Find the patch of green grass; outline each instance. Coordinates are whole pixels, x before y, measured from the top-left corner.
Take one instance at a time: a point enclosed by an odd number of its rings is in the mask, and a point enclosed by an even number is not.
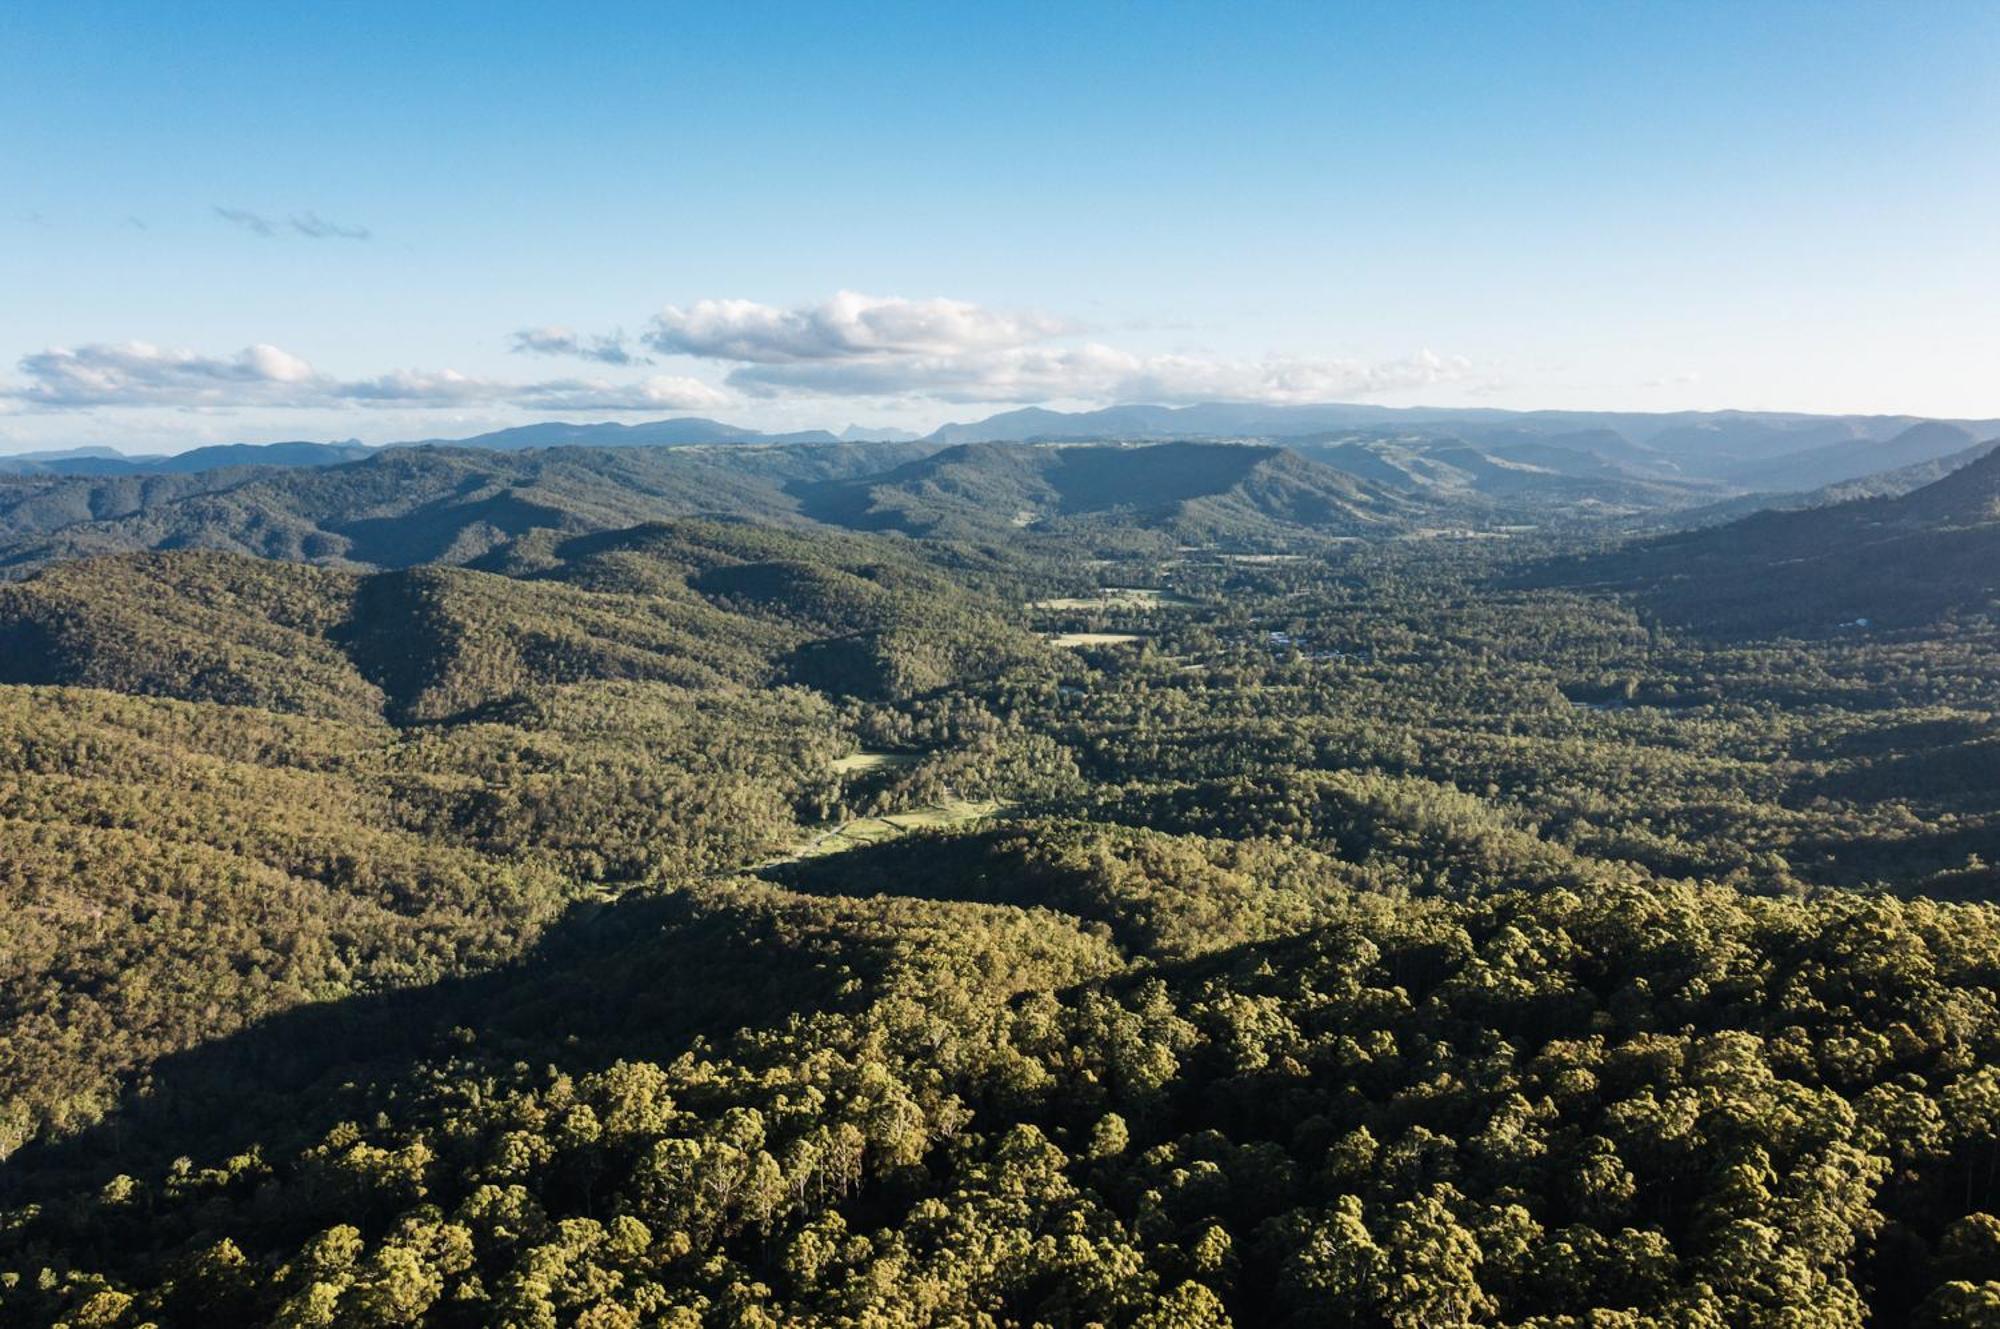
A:
[[[1029,608],[1037,609],[1079,611],[1102,610],[1121,608],[1192,607],[1197,603],[1186,597],[1162,589],[1142,587],[1106,587],[1095,596],[1061,597],[1030,602]]]
[[[914,763],[919,758],[913,754],[862,751],[835,759],[832,763],[832,769],[839,774],[851,774],[903,767]]]
[[[822,832],[771,861],[778,862],[833,853],[880,843],[914,830],[948,827],[991,816],[1003,810],[1008,805],[995,801],[950,800],[946,802],[908,811],[853,819]]]
[[[1064,648],[1075,648],[1136,643],[1147,639],[1144,634],[1095,632],[1069,632],[1052,634],[1048,638],[1051,645]]]

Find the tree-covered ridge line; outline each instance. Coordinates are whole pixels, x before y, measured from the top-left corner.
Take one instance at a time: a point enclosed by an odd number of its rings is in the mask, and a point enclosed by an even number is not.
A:
[[[1004,642],[1008,632],[999,601],[978,588],[1016,585],[1023,574],[968,555],[953,580],[891,541],[689,522],[647,525],[570,540],[534,540],[512,551],[504,571],[422,567],[383,573],[355,573],[206,552],[152,554],[58,565],[0,591],[0,679],[13,683],[83,685],[367,721],[436,722],[504,703],[533,685],[611,679],[657,681],[701,690],[763,684],[845,668],[840,685],[894,692],[936,687],[963,649],[957,637]],[[851,643],[834,657],[810,648],[829,640]],[[1031,652],[1033,643],[1018,633],[1011,649]]]
[[[1025,441],[618,447],[558,446],[521,450],[442,446],[397,447],[323,465],[257,466],[125,474],[0,474],[0,576],[16,577],[56,562],[111,553],[207,549],[349,569],[402,569],[425,565],[508,567],[522,550],[650,522],[706,518],[821,531],[857,530],[989,544],[1097,542],[1169,553],[1177,543],[1306,548],[1330,539],[1503,535],[1541,527],[1587,533],[1620,516],[1641,528],[1672,527],[1676,510],[1731,491],[1716,480],[1688,476],[1661,455],[1588,434],[1545,437],[1501,429],[1485,442],[1391,430],[1269,440]],[[1978,455],[1962,448],[1888,446],[1881,466],[1929,458],[1928,466],[1867,478],[1870,442],[1825,445],[1854,455],[1837,474],[1857,477],[1858,492],[1903,493]],[[1687,521],[1708,524],[1716,514],[1694,511]],[[1800,453],[1809,472],[1820,449]]]
[[[1121,965],[1083,919],[1005,906],[768,895],[745,883],[666,930],[656,918],[594,919],[588,944],[432,1014],[435,1051],[320,1105],[298,1141],[105,1182],[91,1205],[36,1219],[38,1229],[166,1250],[140,1303],[84,1275],[58,1293],[103,1311],[297,1322],[557,1322],[576,1317],[826,1324],[871,1314],[924,1324],[984,1312],[1012,1322],[1546,1323],[1616,1305],[1635,1323],[1858,1323],[1863,1307],[1975,1325],[1995,1254],[1989,1180],[2000,945],[1989,908],[1846,899],[1801,904],[1686,888],[1516,894],[1415,906],[1364,896],[1327,904],[1317,927],[1158,968]],[[697,1034],[661,1062],[629,1059],[678,1013],[695,1030],[731,1020],[712,1001],[770,963],[811,966],[778,980],[819,1009],[786,1026],[714,1043]],[[518,1058],[551,1024],[587,1033],[563,1072]],[[214,1239],[219,1214],[240,1234],[297,1233],[297,1256],[273,1266],[235,1238]]]
[[[1616,587],[1639,599],[1659,616],[1748,637],[1775,634],[1819,636],[1880,628],[1915,628],[1990,617],[2000,599],[1993,571],[2000,548],[2000,451],[1988,448],[1961,466],[1918,488],[1797,511],[1758,512],[1728,524],[1671,535],[1563,563],[1537,573],[1541,581]]]
[[[0,941],[0,1323],[494,1324],[1603,1325],[1985,1324],[2000,1298],[1994,1066],[2000,1062],[2000,737],[1990,618],[1821,637],[1710,636],[1612,594],[1522,578],[1559,539],[1322,545],[1251,553],[1082,530],[1016,544],[683,519],[585,532],[533,530],[465,566],[365,571],[188,551],[62,563],[0,594],[0,887],[12,926]],[[994,818],[810,857],[792,851],[851,819],[1000,803]]]

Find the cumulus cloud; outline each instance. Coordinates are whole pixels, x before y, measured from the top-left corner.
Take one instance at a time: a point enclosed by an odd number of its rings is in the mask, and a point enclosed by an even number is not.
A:
[[[645,339],[653,348],[664,353],[764,364],[875,359],[900,356],[946,356],[1019,347],[1055,336],[1067,329],[1061,322],[1044,315],[989,310],[967,302],[945,299],[917,300],[875,297],[844,291],[819,304],[785,309],[745,300],[702,300],[687,308],[670,306],[655,317]]]
[[[285,404],[317,392],[318,377],[308,363],[274,346],[258,344],[227,358],[161,348],[141,341],[122,344],[56,348],[23,357],[18,366],[30,382],[8,394],[26,404],[58,409],[129,404],[195,406],[253,403]]]
[[[311,239],[341,239],[365,241],[372,238],[372,231],[365,226],[341,224],[329,221],[310,211],[277,218],[244,209],[226,208],[216,204],[212,210],[220,218],[266,238],[289,234]]]
[[[259,345],[220,357],[132,342],[51,349],[24,357],[18,364],[26,385],[1,391],[0,396],[29,409],[70,410],[103,407],[171,407],[190,408],[371,406],[416,408],[506,404],[530,411],[590,410],[631,411],[707,409],[723,404],[728,396],[712,385],[689,377],[656,376],[632,384],[593,378],[569,378],[524,382],[477,377],[453,371],[397,371],[366,379],[342,379],[319,372],[306,361],[275,346]]]
[[[607,334],[585,336],[568,327],[551,325],[514,332],[511,348],[515,353],[575,357],[609,365],[624,366],[652,363],[650,359],[632,351],[622,330]]]
[[[1471,391],[1480,374],[1467,360],[1423,351],[1394,360],[1276,355],[1251,359],[1196,353],[1139,352],[1080,338],[1066,323],[1039,313],[1001,312],[956,300],[881,298],[845,292],[818,304],[783,309],[742,300],[707,300],[662,311],[642,339],[658,352],[713,361],[722,374],[721,386],[694,376],[655,374],[635,381],[573,376],[524,382],[439,370],[407,369],[349,380],[322,373],[297,356],[267,344],[219,357],[136,342],[51,349],[20,360],[24,384],[0,388],[0,410],[74,410],[98,407],[460,407],[495,404],[532,412],[715,411],[738,399],[899,398],[955,403],[1146,402],[1169,404],[1222,401],[1303,404],[1361,397],[1451,383]],[[513,333],[512,350],[622,367],[653,364],[620,333],[585,334],[561,325]]]
[[[843,292],[820,304],[783,308],[742,300],[703,300],[685,308],[670,306],[655,318],[644,338],[658,352],[731,362],[727,384],[751,396],[916,396],[957,403],[1080,400],[1182,403],[1216,400],[1305,403],[1457,381],[1472,371],[1468,362],[1423,351],[1395,361],[1276,356],[1251,361],[1189,354],[1141,354],[1098,343],[1061,344],[1075,328],[1045,313],[996,311],[958,300],[886,298]]]

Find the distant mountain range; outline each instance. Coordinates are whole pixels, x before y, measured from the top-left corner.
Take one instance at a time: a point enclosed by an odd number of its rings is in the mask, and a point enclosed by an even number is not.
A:
[[[1606,448],[1619,459],[1670,467],[1696,465],[1701,473],[1719,476],[1727,469],[1842,444],[1882,442],[1929,421],[1913,416],[1827,416],[1796,413],[1732,411],[1653,413],[1385,407],[1353,404],[1274,406],[1215,403],[1183,407],[1123,406],[1073,413],[1030,408],[1002,413],[974,423],[944,425],[929,437],[936,442],[1197,438],[1290,438],[1344,432],[1385,432],[1434,438],[1454,436],[1472,444],[1498,446],[1567,436],[1573,447],[1586,435],[1597,436],[1585,449]],[[2000,436],[2000,420],[1950,421],[1978,438]]]
[[[899,431],[858,427],[770,434],[697,417],[626,424],[543,423],[459,439],[372,449],[353,442],[210,446],[172,457],[127,457],[100,448],[0,458],[0,566],[28,566],[89,552],[195,546],[372,566],[471,559],[537,528],[573,532],[696,513],[807,521],[871,530],[988,540],[1022,530],[1051,535],[1122,528],[1196,540],[1279,541],[1291,534],[1370,535],[1423,526],[1571,525],[1612,519],[1636,530],[1712,527],[1762,509],[1817,507],[1855,497],[1902,495],[1980,456],[2000,432],[2000,422],[1734,412],[1666,414],[1410,410],[1348,405],[1273,407],[1214,404],[1177,408],[1137,406],[1073,413],[1028,408],[938,430],[926,439],[853,440]]]
[[[128,455],[103,447],[0,456],[0,475],[38,476],[189,475],[228,467],[249,466],[323,466],[361,459],[376,450],[355,442],[333,443],[295,441],[266,444],[240,444],[208,446],[173,455]]]
[[[539,426],[503,437],[519,446],[361,448],[358,461],[69,474],[46,471],[0,478],[0,577],[97,554],[206,549],[348,568],[405,568],[429,563],[532,572],[559,542],[686,517],[949,540],[984,549],[1035,543],[1067,555],[1191,544],[1243,550],[1294,550],[1331,538],[1385,538],[1431,531],[1600,522],[1608,515],[1684,511],[1679,532],[1540,569],[1537,581],[1624,591],[1661,619],[1719,631],[1823,633],[1916,624],[1991,607],[2000,579],[2000,449],[1965,428],[1919,421],[1867,447],[1823,440],[1829,428],[1813,424],[1797,475],[1836,474],[1869,458],[1916,461],[1794,498],[1727,498],[1724,483],[1671,472],[1642,444],[1597,430],[1491,429],[1475,442],[1403,428],[1327,431],[1278,442],[862,442],[745,438],[701,443],[686,421],[645,426]],[[319,445],[286,444],[275,455],[308,458]],[[1818,505],[1743,513],[1741,506]],[[36,458],[41,466],[101,458]],[[654,441],[589,447],[599,439]]]
[[[838,434],[819,429],[779,433],[767,433],[696,416],[630,424],[613,423],[577,424],[554,422],[524,426],[464,438],[424,440],[428,444],[502,451],[514,451],[564,446],[603,448],[627,448],[732,443],[793,444],[917,441],[920,436],[908,431],[851,425]]]
[[[1831,485],[1865,475],[1923,463],[1962,451],[1999,430],[1980,435],[1964,426],[1940,421],[1926,421],[1911,425],[1886,439],[1864,438],[1833,442],[1763,460],[1724,467],[1720,477],[1731,484],[1754,491],[1794,491]]]
[[[1801,491],[1749,493],[1674,514],[1674,525],[1686,529],[1717,525],[1766,510],[1789,511],[1823,507],[1865,498],[1894,498],[1939,480],[2000,448],[2000,439],[1990,439],[1949,454]]]
[[[1283,442],[1364,479],[1483,492],[1545,490],[1552,499],[1621,508],[1698,504],[1734,494],[1803,492],[1954,454],[1981,440],[2000,437],[2000,421],[1937,421],[1905,416],[1831,416],[1739,411],[1658,413],[1399,408],[1349,404],[1278,406],[1214,403],[1183,407],[1121,406],[1077,413],[1028,408],[941,427],[922,441],[939,448],[971,443],[1214,440]],[[628,448],[726,444],[813,444],[921,441],[907,431],[851,425],[837,434],[822,429],[773,434],[705,418],[685,417],[629,424],[545,422],[463,438],[421,440],[418,444],[509,451],[562,447]],[[322,466],[355,460],[373,451],[355,442],[211,446],[171,457],[125,456],[101,447],[0,458],[0,475],[187,475],[230,466]],[[1538,471],[1585,484],[1532,479]]]

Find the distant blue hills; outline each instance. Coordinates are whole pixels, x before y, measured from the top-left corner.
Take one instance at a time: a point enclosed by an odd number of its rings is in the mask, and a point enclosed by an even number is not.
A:
[[[1798,492],[1947,457],[2000,434],[2000,420],[1946,421],[1913,417],[1734,411],[1650,413],[1387,407],[1339,403],[1285,406],[1208,402],[1184,407],[1129,405],[1073,413],[1032,407],[941,427],[922,440],[904,431],[863,427],[771,433],[696,416],[631,423],[537,423],[464,438],[423,440],[394,446],[448,446],[508,452],[559,447],[624,448],[711,445],[828,445],[862,441],[923,441],[941,448],[972,443],[1229,439],[1285,442],[1333,464],[1363,468],[1439,464],[1462,468],[1470,461],[1571,477],[1707,487],[1721,493]],[[101,446],[0,457],[0,476],[190,475],[230,467],[319,467],[360,460],[379,450],[356,442],[288,442],[207,446],[176,455],[129,455]]]

